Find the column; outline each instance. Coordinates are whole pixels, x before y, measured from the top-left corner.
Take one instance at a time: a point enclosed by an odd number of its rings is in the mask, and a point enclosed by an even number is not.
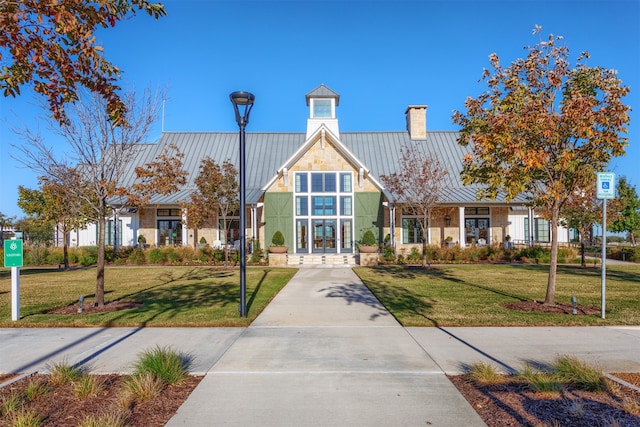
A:
[[[466,246],[465,225],[465,207],[460,205],[459,210],[459,244],[462,249]]]

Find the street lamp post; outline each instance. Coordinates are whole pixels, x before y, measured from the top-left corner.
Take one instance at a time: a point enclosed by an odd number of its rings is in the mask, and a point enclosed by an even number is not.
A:
[[[247,317],[246,290],[246,211],[245,156],[245,130],[249,120],[249,116],[255,100],[255,96],[249,92],[237,91],[230,94],[230,99],[234,107],[236,120],[239,127],[239,192],[240,206],[239,210],[240,246],[240,298],[239,311],[241,317]],[[243,107],[242,112],[240,107]]]

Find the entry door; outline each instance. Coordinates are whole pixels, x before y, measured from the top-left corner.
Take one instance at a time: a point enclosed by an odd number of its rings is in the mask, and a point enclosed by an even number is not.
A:
[[[337,252],[337,229],[336,220],[323,220],[315,219],[313,222],[313,253],[333,253]]]
[[[489,241],[489,218],[466,218],[465,221],[465,226],[466,244],[477,244],[483,242],[488,245]]]

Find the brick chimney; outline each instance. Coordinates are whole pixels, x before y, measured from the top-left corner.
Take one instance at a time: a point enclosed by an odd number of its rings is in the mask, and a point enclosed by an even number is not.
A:
[[[410,105],[405,112],[406,117],[407,129],[411,140],[422,140],[426,139],[427,124],[426,119],[426,115],[427,105]]]

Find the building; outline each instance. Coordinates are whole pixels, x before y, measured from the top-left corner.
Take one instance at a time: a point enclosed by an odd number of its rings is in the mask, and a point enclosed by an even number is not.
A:
[[[372,230],[380,243],[385,242],[402,252],[421,245],[421,234],[415,218],[405,214],[382,184],[381,177],[396,171],[402,147],[408,145],[436,156],[448,171],[447,191],[432,214],[427,239],[430,244],[440,245],[447,239],[462,246],[477,244],[501,244],[509,235],[514,242],[550,242],[549,222],[539,217],[525,205],[524,196],[514,200],[477,201],[475,186],[464,186],[461,181],[462,159],[469,149],[457,144],[457,131],[433,131],[427,129],[427,107],[423,105],[408,106],[405,112],[407,127],[404,131],[376,132],[342,132],[336,114],[341,96],[324,85],[320,85],[305,96],[309,114],[305,133],[272,133],[250,132],[246,134],[246,166],[247,242],[257,240],[263,248],[268,246],[275,231],[279,230],[284,234],[289,255],[336,254],[352,254],[357,252],[357,244],[366,230]],[[168,196],[156,197],[148,207],[121,212],[109,220],[106,243],[112,245],[117,235],[119,245],[135,245],[142,234],[149,245],[194,245],[194,232],[185,227],[180,202],[188,199],[202,159],[208,157],[219,163],[229,160],[237,165],[238,153],[238,132],[164,132],[158,143],[142,145],[138,161],[140,165],[151,162],[168,144],[175,144],[184,155],[184,168],[189,171],[189,183],[182,191]],[[223,245],[239,238],[238,220],[235,216],[227,236],[220,225],[197,231],[211,244]],[[96,226],[71,234],[71,245],[91,245],[97,242]],[[568,241],[569,234],[565,230],[559,234],[561,241]],[[133,180],[133,173],[124,179]]]

